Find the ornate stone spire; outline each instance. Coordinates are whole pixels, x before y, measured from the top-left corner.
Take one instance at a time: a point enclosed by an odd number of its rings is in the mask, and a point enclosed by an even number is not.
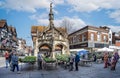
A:
[[[49,18],[50,28],[53,28],[54,26],[53,19],[54,21],[54,15],[52,9],[52,3],[50,3],[50,9]]]

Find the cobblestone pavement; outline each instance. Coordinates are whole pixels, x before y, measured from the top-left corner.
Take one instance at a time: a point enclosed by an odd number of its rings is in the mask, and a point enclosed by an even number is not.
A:
[[[5,58],[4,57],[0,57],[0,67],[6,66],[5,65]]]
[[[103,68],[103,64],[94,64],[90,67],[83,67],[79,66],[79,71],[68,71],[68,69],[65,69],[61,67],[56,68],[58,69],[50,70],[37,70],[36,66],[32,67],[32,65],[28,64],[22,65],[22,69],[21,72],[20,70],[21,74],[17,74],[17,72],[13,72],[9,71],[9,68],[1,67],[0,68],[0,78],[120,78],[120,63],[118,63],[117,66],[116,71],[111,71],[110,68],[106,68],[106,69]],[[20,67],[21,69],[21,64]]]

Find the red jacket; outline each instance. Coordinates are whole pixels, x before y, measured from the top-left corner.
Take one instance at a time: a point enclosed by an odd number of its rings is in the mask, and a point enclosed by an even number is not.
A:
[[[5,59],[8,59],[9,57],[9,53],[5,53]]]

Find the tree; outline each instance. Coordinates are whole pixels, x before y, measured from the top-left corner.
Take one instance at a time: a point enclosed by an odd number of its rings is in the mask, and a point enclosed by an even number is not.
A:
[[[64,26],[67,30],[68,34],[74,31],[74,28],[73,27],[74,23],[68,19],[67,18],[63,19],[63,20],[61,24],[61,26]]]

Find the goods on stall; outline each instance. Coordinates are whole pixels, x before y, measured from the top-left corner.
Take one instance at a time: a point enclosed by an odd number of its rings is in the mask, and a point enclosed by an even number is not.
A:
[[[56,60],[52,58],[44,58],[44,61],[47,63],[51,63],[56,62]]]
[[[34,56],[27,56],[24,58],[19,58],[20,63],[21,62],[28,63],[32,62],[30,63],[36,62],[36,57]]]

